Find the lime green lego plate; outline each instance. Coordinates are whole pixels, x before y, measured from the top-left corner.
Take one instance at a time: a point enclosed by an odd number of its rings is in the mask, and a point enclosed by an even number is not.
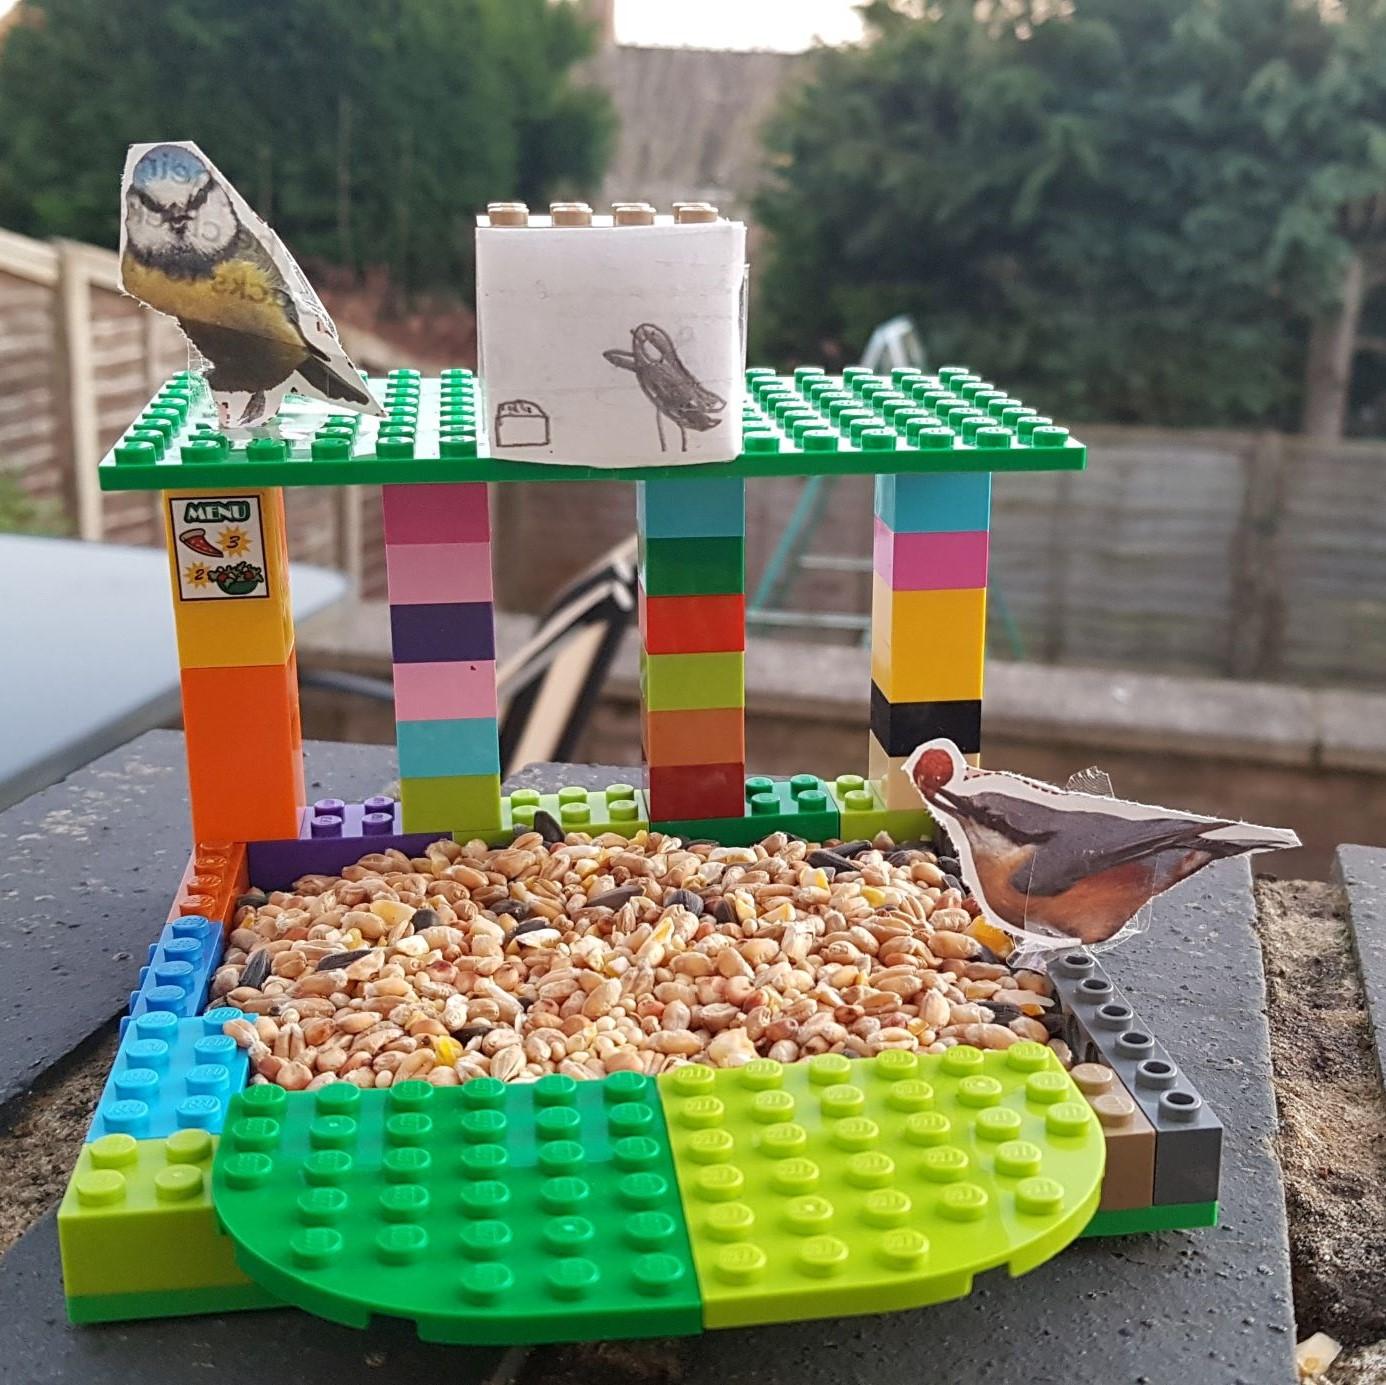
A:
[[[1056,1254],[1082,1233],[1099,1201],[1105,1158],[1104,1136],[1086,1103],[1052,1051],[1024,1041],[1001,1053],[960,1046],[936,1056],[889,1050],[869,1061],[828,1054],[789,1066],[761,1058],[734,1070],[687,1066],[659,1079],[708,1327],[759,1324],[917,1307],[967,1295],[975,1273],[1003,1264],[1019,1275]]]
[[[316,401],[290,394],[273,425],[252,438],[233,441],[221,432],[202,378],[188,371],[173,377],[102,460],[98,476],[103,490],[529,481],[640,480],[702,475],[724,477],[1075,470],[1085,467],[1087,449],[1066,430],[962,367],[944,367],[934,374],[901,368],[884,377],[856,367],[834,377],[815,367],[802,367],[789,377],[760,367],[747,372],[741,456],[728,462],[610,468],[513,461],[488,455],[486,433],[477,416],[486,406],[472,371],[457,368],[425,380],[417,371],[399,370],[367,382],[388,413],[381,419],[336,411]]]

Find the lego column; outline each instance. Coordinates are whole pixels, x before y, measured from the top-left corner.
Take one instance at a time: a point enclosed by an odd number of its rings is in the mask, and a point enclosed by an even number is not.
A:
[[[950,737],[974,764],[980,749],[984,663],[991,473],[951,473],[922,475],[885,475],[876,477],[871,638],[871,727],[869,776],[879,781],[886,808],[919,807],[919,796],[900,769],[903,760],[920,743],[936,737]]]
[[[639,620],[641,635],[642,730],[647,768],[650,821],[742,817],[745,807],[744,674],[745,624],[744,565],[745,505],[744,482],[738,478],[696,478],[641,482],[637,486],[637,516],[640,556]]]
[[[265,489],[238,491],[170,491],[163,495],[179,661],[194,841],[232,843],[297,837],[305,795],[295,649],[282,490]]]
[[[495,831],[501,824],[500,765],[488,498],[485,483],[384,485],[382,493],[403,830],[450,832],[463,836]]]

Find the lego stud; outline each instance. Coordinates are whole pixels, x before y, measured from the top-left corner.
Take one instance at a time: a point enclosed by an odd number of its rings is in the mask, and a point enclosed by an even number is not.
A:
[[[1100,1006],[1094,1018],[1094,1024],[1098,1027],[1110,1030],[1122,1030],[1134,1020],[1134,1013],[1129,1006],[1121,1002],[1111,1002]]]
[[[527,205],[521,202],[497,202],[487,204],[487,214],[490,225],[494,227],[522,227],[528,225],[529,212]]]
[[[646,1171],[625,1176],[618,1183],[618,1199],[627,1206],[646,1209],[656,1206],[668,1196],[669,1186],[666,1179],[658,1173]]]
[[[793,1122],[774,1123],[764,1131],[760,1138],[760,1153],[768,1158],[783,1158],[800,1154],[807,1147],[808,1141],[807,1133],[803,1126]]]
[[[1167,1119],[1187,1123],[1195,1121],[1202,1106],[1201,1098],[1194,1092],[1181,1089],[1161,1093],[1159,1104],[1160,1114]]]
[[[705,224],[717,221],[719,215],[717,207],[707,202],[675,202],[673,210],[676,224]]]
[[[709,1208],[705,1215],[703,1225],[706,1232],[713,1239],[732,1242],[746,1240],[755,1224],[755,1213],[748,1205],[738,1202],[729,1202]]]
[[[556,227],[570,227],[591,226],[593,215],[590,205],[583,202],[556,202],[550,204],[550,214],[552,225]]]
[[[653,225],[655,220],[655,208],[651,204],[644,202],[621,202],[613,204],[613,224],[617,226],[644,226]]]
[[[1019,1211],[1029,1215],[1051,1216],[1061,1210],[1063,1201],[1063,1186],[1055,1180],[1047,1177],[1031,1177],[1021,1181],[1016,1190],[1016,1204]]]
[[[1138,1086],[1146,1088],[1163,1089],[1172,1087],[1178,1076],[1178,1071],[1174,1064],[1164,1059],[1152,1058],[1139,1063],[1136,1074],[1136,1082]]]
[[[886,1104],[892,1109],[909,1112],[930,1110],[935,1104],[935,1093],[931,1085],[921,1080],[906,1080],[894,1084],[886,1095]]]
[[[1028,1101],[1043,1105],[1052,1105],[1064,1100],[1068,1094],[1069,1084],[1067,1077],[1062,1071],[1049,1070],[1031,1074],[1026,1080],[1026,1096]]]
[[[951,1132],[951,1121],[941,1113],[932,1111],[922,1111],[910,1115],[906,1120],[904,1130],[906,1141],[917,1146],[931,1147],[943,1144]]]
[[[1000,1142],[1015,1139],[1020,1135],[1023,1125],[1023,1120],[1019,1112],[1008,1106],[996,1106],[980,1111],[974,1123],[975,1132],[978,1138],[992,1142]]]
[[[743,1241],[723,1247],[718,1251],[714,1264],[714,1274],[723,1282],[734,1285],[745,1285],[754,1282],[765,1274],[768,1262],[765,1252],[753,1243]]]
[[[637,1292],[649,1296],[660,1296],[670,1294],[686,1276],[685,1267],[678,1258],[669,1254],[651,1253],[640,1256],[635,1262],[632,1273],[633,1282]]]

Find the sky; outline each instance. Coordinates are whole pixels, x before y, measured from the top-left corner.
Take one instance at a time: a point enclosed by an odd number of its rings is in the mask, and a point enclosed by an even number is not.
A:
[[[814,41],[843,42],[857,38],[862,30],[852,0],[616,0],[617,40],[635,45],[725,48],[765,48],[797,51],[811,46]],[[0,16],[13,6],[16,0],[0,0]]]

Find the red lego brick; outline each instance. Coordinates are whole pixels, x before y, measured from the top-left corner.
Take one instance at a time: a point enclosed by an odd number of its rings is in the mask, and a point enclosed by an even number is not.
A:
[[[648,804],[651,821],[731,817],[741,817],[745,811],[745,765],[739,762],[725,764],[648,767]]]
[[[639,591],[639,619],[643,645],[648,654],[741,652],[745,647],[745,593],[714,595],[648,596],[642,586]]]

